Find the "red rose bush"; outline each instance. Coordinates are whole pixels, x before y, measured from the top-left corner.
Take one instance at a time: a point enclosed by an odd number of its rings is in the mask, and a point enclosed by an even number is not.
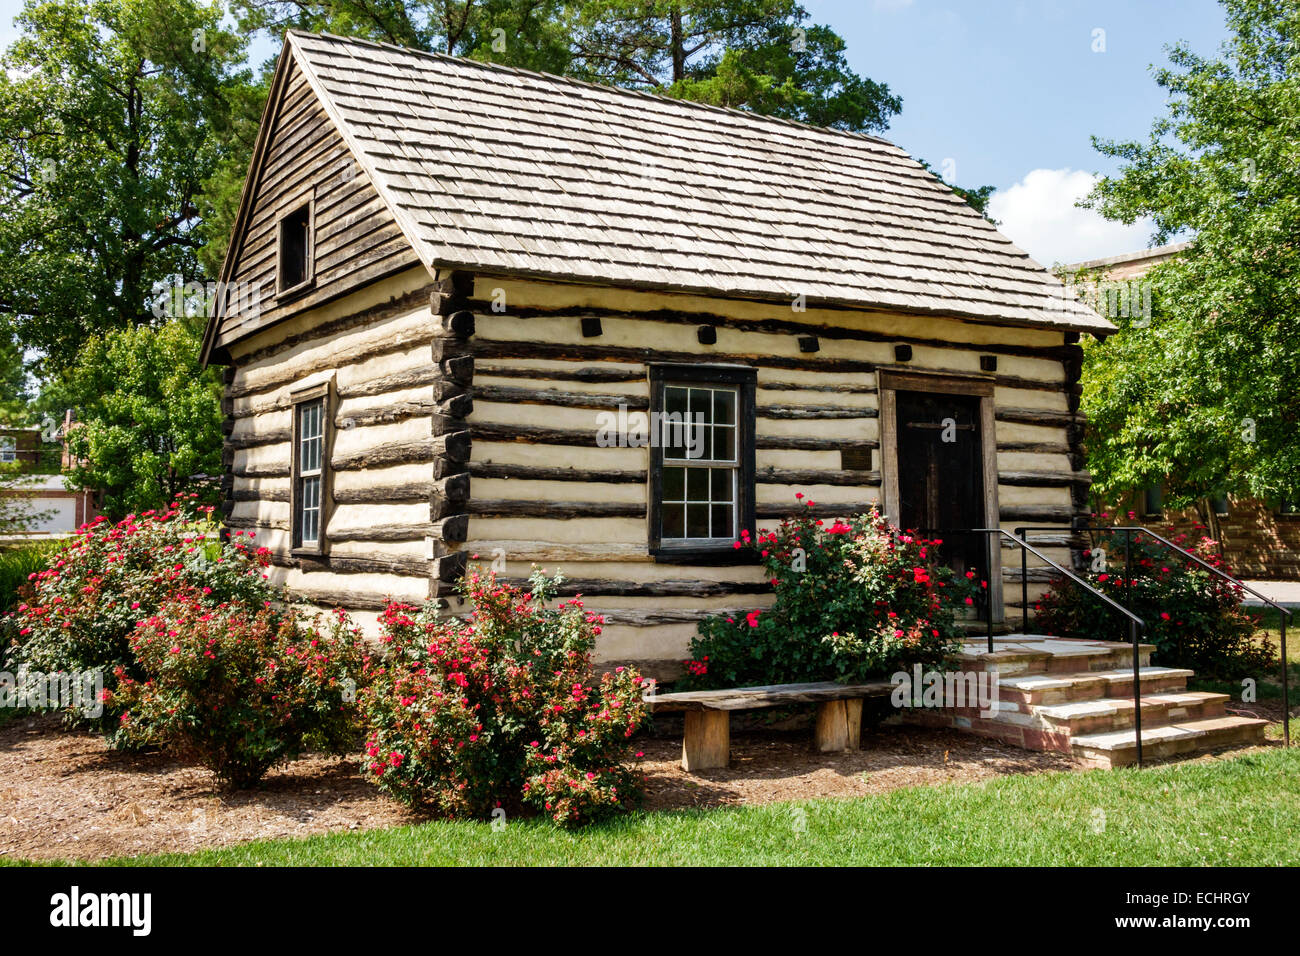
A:
[[[131,637],[131,649],[142,677],[134,678],[118,667],[116,690],[106,693],[120,715],[114,742],[121,745],[160,744],[211,769],[220,782],[237,789],[254,786],[272,766],[297,757],[307,749],[340,754],[351,750],[359,736],[355,703],[362,658],[360,633],[340,611],[324,622],[303,617],[291,607],[280,609],[225,603],[213,606],[203,601],[201,592],[191,589],[173,594],[154,614],[141,621]]]
[[[562,826],[581,824],[635,806],[641,794],[640,773],[627,764],[630,738],[647,717],[642,698],[643,678],[627,667],[595,678],[590,656],[603,619],[585,610],[580,596],[549,607],[561,580],[535,573],[526,592],[471,569],[461,587],[473,610],[464,620],[439,616],[435,609],[393,604],[382,614],[381,650],[366,659],[361,704],[368,731],[362,772],[385,792],[409,805],[450,816],[486,816],[498,807],[532,807]]]
[[[776,596],[772,606],[739,616],[714,615],[701,620],[679,688],[696,689],[833,680],[850,682],[880,677],[917,665],[938,670],[950,667],[964,637],[961,616],[988,583],[973,572],[959,576],[941,561],[942,540],[928,539],[893,528],[876,510],[831,523],[811,516],[811,502],[799,495],[803,508],[772,531],[760,530],[754,541],[746,531],[734,547],[755,551]]]
[[[48,568],[32,574],[15,611],[5,618],[3,657],[6,670],[28,669],[47,673],[100,671],[109,688],[117,671],[133,677],[143,676],[129,645],[137,626],[180,592],[210,606],[232,601],[258,607],[284,595],[265,578],[270,552],[253,544],[252,535],[238,531],[223,542],[210,507],[197,508],[180,498],[169,507],[127,517],[116,523],[100,518],[80,528],[70,544],[51,556]],[[70,716],[85,719],[90,715],[78,711]]]

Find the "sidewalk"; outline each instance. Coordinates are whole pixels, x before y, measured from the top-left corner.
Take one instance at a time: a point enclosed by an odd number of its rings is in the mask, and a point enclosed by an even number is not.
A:
[[[1280,604],[1290,607],[1300,608],[1300,581],[1289,581],[1245,580],[1243,583]],[[1254,606],[1262,606],[1262,601],[1247,593],[1243,603]]]

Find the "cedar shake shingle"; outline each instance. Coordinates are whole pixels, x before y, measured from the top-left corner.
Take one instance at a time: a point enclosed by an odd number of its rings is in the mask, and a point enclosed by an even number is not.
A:
[[[297,62],[426,266],[777,300],[805,295],[807,302],[933,313],[1031,326],[1109,333],[1114,326],[1065,291],[1058,281],[899,148],[877,138],[383,44],[291,31],[287,42]]]

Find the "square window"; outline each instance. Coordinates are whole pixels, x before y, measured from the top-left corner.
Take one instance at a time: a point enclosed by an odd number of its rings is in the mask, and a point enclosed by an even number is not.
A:
[[[651,549],[660,560],[673,560],[675,555],[689,555],[691,560],[715,554],[737,559],[734,543],[741,529],[752,529],[753,439],[745,437],[746,426],[752,430],[754,371],[737,367],[652,367],[652,413],[659,416],[650,429],[659,442],[652,446],[653,499],[650,531]]]

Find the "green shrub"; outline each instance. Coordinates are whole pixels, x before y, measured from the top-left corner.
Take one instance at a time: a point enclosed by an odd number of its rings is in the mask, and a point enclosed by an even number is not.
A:
[[[1242,589],[1139,534],[1133,539],[1131,587],[1127,584],[1125,556],[1126,534],[1102,530],[1093,534],[1092,547],[1083,553],[1091,565],[1082,575],[1090,584],[1143,619],[1142,642],[1154,644],[1153,664],[1194,669],[1198,676],[1231,679],[1258,675],[1270,669],[1278,659],[1276,650],[1266,637],[1256,638],[1255,620],[1242,604]],[[1047,634],[1103,640],[1127,640],[1127,622],[1119,614],[1101,609],[1098,600],[1067,580],[1057,579],[1037,605],[1035,629]],[[1185,533],[1169,539],[1208,563],[1226,571],[1213,539],[1205,537],[1193,542]]]
[[[116,690],[105,693],[120,715],[113,741],[118,746],[163,745],[210,768],[221,783],[238,789],[254,786],[271,767],[311,749],[334,753],[350,752],[359,737],[355,701],[362,660],[360,635],[341,612],[329,618],[325,626],[302,617],[292,608],[207,603],[201,591],[191,588],[169,597],[156,613],[138,624],[130,643],[142,678],[137,680],[118,667]]]
[[[7,614],[19,604],[19,590],[26,586],[33,575],[47,568],[51,557],[60,547],[60,542],[34,542],[20,546],[0,551],[0,614]]]
[[[440,619],[434,611],[393,604],[381,615],[383,652],[368,659],[362,705],[368,732],[362,773],[385,792],[410,805],[451,816],[485,816],[497,808],[528,806],[550,816],[557,825],[573,826],[634,806],[640,797],[640,774],[626,764],[629,738],[645,719],[641,676],[622,667],[595,680],[590,656],[602,619],[586,611],[578,598],[547,608],[559,582],[534,573],[527,594],[471,571],[461,588],[474,609],[468,620]]]
[[[128,643],[138,623],[154,614],[177,593],[197,593],[206,605],[234,602],[256,607],[285,595],[265,579],[269,553],[238,531],[230,541],[221,541],[210,508],[195,508],[179,501],[164,510],[129,516],[116,524],[100,519],[83,527],[66,547],[51,555],[47,568],[29,574],[30,582],[20,590],[20,603],[5,620],[5,669],[15,671],[22,667],[41,672],[102,672],[109,688],[118,669],[130,677],[142,676]],[[91,719],[91,714],[73,713],[74,718]]]
[[[695,689],[828,680],[853,681],[892,674],[916,664],[936,668],[949,667],[964,635],[956,609],[974,603],[974,595],[988,582],[961,577],[939,562],[936,548],[943,543],[897,532],[875,510],[829,526],[805,512],[783,521],[774,532],[761,531],[752,543],[746,535],[735,547],[756,549],[776,595],[773,606],[736,618],[714,615],[700,622],[681,687]]]

